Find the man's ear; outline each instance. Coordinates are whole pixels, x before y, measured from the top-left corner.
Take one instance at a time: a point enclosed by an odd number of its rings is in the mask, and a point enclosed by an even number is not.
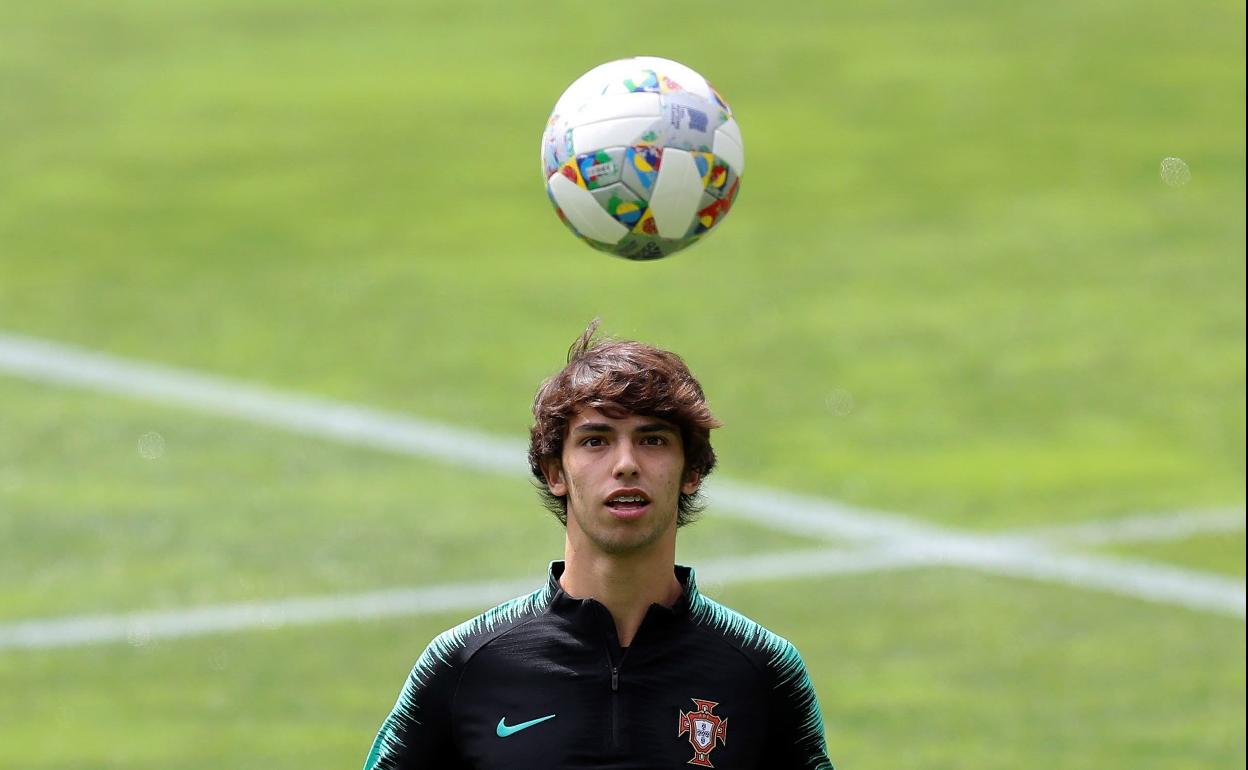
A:
[[[681,492],[686,495],[691,495],[697,492],[700,486],[702,478],[700,473],[695,470],[690,470],[686,475],[681,487]]]
[[[558,498],[567,495],[567,486],[565,481],[561,463],[558,459],[543,459],[540,463],[549,491]]]

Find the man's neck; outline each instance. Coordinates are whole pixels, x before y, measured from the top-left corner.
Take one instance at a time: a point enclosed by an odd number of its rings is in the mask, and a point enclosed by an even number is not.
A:
[[[595,599],[609,610],[614,620],[620,645],[627,648],[631,643],[652,603],[670,607],[678,601],[683,589],[674,572],[674,552],[662,549],[624,556],[603,554],[599,552],[576,550],[570,542],[565,546],[565,569],[559,581],[563,589],[571,597]]]

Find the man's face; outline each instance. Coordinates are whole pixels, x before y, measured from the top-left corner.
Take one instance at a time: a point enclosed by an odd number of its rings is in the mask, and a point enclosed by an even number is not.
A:
[[[675,535],[679,494],[694,494],[701,479],[694,473],[684,476],[684,452],[678,427],[664,420],[632,414],[615,419],[591,407],[580,407],[570,420],[560,463],[543,464],[551,493],[567,498],[569,539],[579,547],[590,547],[609,554],[625,554],[639,551]]]

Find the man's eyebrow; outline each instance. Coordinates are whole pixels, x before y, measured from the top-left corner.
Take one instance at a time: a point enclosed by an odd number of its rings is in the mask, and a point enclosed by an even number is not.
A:
[[[594,433],[610,433],[615,432],[615,428],[608,423],[584,423],[575,427],[572,432],[589,434]],[[665,422],[655,422],[638,425],[633,431],[639,433],[656,433],[660,432],[677,433],[675,427]]]
[[[676,429],[670,424],[662,422],[656,422],[654,423],[647,423],[637,426],[634,432],[644,433],[667,432],[672,433],[676,433]]]
[[[608,433],[614,430],[609,424],[603,423],[583,423],[572,430],[576,433]]]

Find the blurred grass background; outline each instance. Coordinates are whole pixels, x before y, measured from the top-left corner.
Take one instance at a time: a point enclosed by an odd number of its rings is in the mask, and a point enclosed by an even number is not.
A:
[[[1230,3],[738,2],[641,3],[625,9],[570,3],[124,1],[0,5],[0,329],[522,438],[532,392],[593,315],[611,332],[671,347],[686,356],[726,425],[716,440],[725,476],[986,531],[1242,504],[1244,487],[1244,6]],[[172,408],[0,377],[0,622],[78,612],[111,612],[532,574],[560,551],[561,535],[523,482],[296,437]],[[1055,587],[942,571],[921,572],[725,587],[714,593],[799,643],[819,687],[837,767],[994,768],[1038,760],[1059,767],[1241,767],[1244,762],[1244,623]],[[429,637],[463,615],[78,650],[0,653],[0,764],[27,767],[326,767],[358,764],[412,662]],[[739,202],[720,231],[690,251],[644,266],[610,259],[568,237],[541,190],[537,145],[550,106],[569,81],[599,62],[640,53],[676,58],[707,75],[732,104],[742,125],[748,160]],[[681,536],[684,561],[797,547],[799,540],[713,515]],[[1243,577],[1241,533],[1103,549]],[[1173,155],[1191,168],[1191,182],[1171,187],[1158,170]],[[134,448],[149,430],[165,437],[165,455],[149,461]]]

